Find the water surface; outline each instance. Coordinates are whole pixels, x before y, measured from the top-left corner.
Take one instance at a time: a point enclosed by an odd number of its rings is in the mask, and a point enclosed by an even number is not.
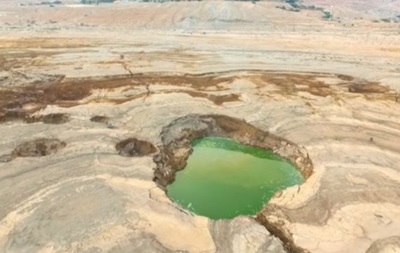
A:
[[[303,182],[303,178],[301,174],[291,163],[267,150],[246,146],[230,139],[211,137],[207,137],[193,141],[193,152],[188,159],[185,169],[177,173],[175,182],[167,187],[168,195],[178,204],[194,213],[214,219],[231,218],[240,215],[252,215],[257,213],[271,198],[275,192]]]

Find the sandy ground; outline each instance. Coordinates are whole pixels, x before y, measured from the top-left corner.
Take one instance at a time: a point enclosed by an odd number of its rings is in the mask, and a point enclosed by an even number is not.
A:
[[[15,1],[0,1],[0,186],[0,252],[288,252],[280,241],[291,240],[299,252],[400,252],[400,25],[394,18],[399,12],[399,1],[387,1],[377,9],[373,2],[364,1],[363,9],[356,8],[359,1],[338,2],[333,21],[324,20],[322,12],[310,10],[290,11],[275,8],[286,4],[266,1],[253,3],[216,1],[153,4],[139,3],[106,4],[98,6],[65,5],[52,7],[39,5],[19,6]],[[122,157],[115,149],[115,143],[133,137],[159,145],[161,129],[175,119],[192,113],[221,114],[243,119],[261,129],[287,139],[305,148],[313,162],[315,172],[303,185],[282,191],[266,206],[261,216],[271,222],[276,221],[283,236],[274,231],[269,232],[253,217],[241,217],[227,221],[213,221],[189,214],[172,203],[153,181],[154,163],[151,156],[137,157]],[[67,145],[40,157],[26,157],[13,150],[19,145],[39,138],[59,139]],[[63,112],[67,118],[58,122],[52,118],[45,120],[39,116]],[[321,1],[306,1],[306,3],[329,8]],[[89,120],[96,115],[107,117],[97,122]],[[393,18],[392,22],[376,21],[383,18]],[[26,120],[34,116],[37,120]]]

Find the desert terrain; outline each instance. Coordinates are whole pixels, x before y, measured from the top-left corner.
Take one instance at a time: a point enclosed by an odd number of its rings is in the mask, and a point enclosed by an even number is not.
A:
[[[242,253],[246,252],[385,253],[400,252],[400,0],[374,1],[362,0],[336,1],[304,0],[299,6],[279,1],[242,2],[238,1],[211,1],[148,3],[119,1],[111,4],[83,5],[70,0],[54,5],[31,1],[0,0],[0,252],[9,253],[195,252]],[[307,178],[304,184],[279,191],[255,217],[240,216],[231,220],[213,220],[187,212],[169,199],[164,189],[191,151],[186,140],[211,134],[231,137],[243,143],[269,148],[293,161]]]

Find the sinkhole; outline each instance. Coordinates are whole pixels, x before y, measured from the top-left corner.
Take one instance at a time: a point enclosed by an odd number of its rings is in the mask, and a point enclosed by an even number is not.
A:
[[[197,139],[192,142],[193,153],[189,156],[184,170],[178,171],[175,176],[175,181],[167,186],[167,193],[171,199],[184,208],[196,214],[214,219],[229,219],[241,215],[254,215],[259,212],[275,193],[288,187],[300,184],[304,181],[303,175],[292,163],[268,150],[244,145],[232,139],[216,137],[206,137]]]

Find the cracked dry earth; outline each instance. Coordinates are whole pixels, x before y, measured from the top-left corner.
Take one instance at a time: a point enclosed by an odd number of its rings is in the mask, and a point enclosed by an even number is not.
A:
[[[214,19],[203,21],[205,32],[165,30],[164,25],[181,28],[181,24],[167,24],[168,20],[148,24],[152,31],[140,30],[143,23],[132,23],[129,32],[113,27],[97,27],[90,31],[65,21],[66,31],[52,30],[51,36],[38,28],[27,35],[22,27],[4,31],[0,39],[0,253],[73,252],[88,253],[115,252],[216,252],[220,253],[267,252],[375,253],[400,252],[400,58],[398,27],[364,21],[353,28],[322,20],[311,12],[307,15],[271,8],[269,19],[275,26],[266,25],[267,33],[251,20],[245,23],[246,29],[239,30],[241,25],[234,15],[227,24],[234,31],[210,30],[224,23]],[[165,184],[154,170],[176,136],[193,137],[187,129],[198,129],[198,135],[219,134],[260,146],[263,140],[273,140],[266,147],[290,144],[304,151],[303,158],[312,161],[312,171],[304,183],[277,193],[257,216],[215,221],[188,213],[172,202],[163,191]],[[207,3],[191,3],[200,9],[212,4],[246,12],[255,8],[251,3],[221,2]],[[131,8],[146,8],[145,16],[166,10],[163,4],[150,8],[135,4],[122,8],[100,7],[103,14]],[[23,7],[34,19],[34,8],[45,13],[44,7]],[[286,23],[287,16],[297,20],[296,29]],[[188,4],[172,5],[167,6],[181,16],[179,8]],[[69,11],[63,6],[55,8],[58,16]],[[257,3],[258,8],[267,8],[274,3]],[[185,157],[188,151],[186,142],[186,149],[173,155]],[[374,40],[364,39],[372,28]],[[183,121],[190,125],[182,128],[175,124]],[[93,7],[86,7],[83,11],[91,12]],[[207,128],[214,123],[221,128]]]

